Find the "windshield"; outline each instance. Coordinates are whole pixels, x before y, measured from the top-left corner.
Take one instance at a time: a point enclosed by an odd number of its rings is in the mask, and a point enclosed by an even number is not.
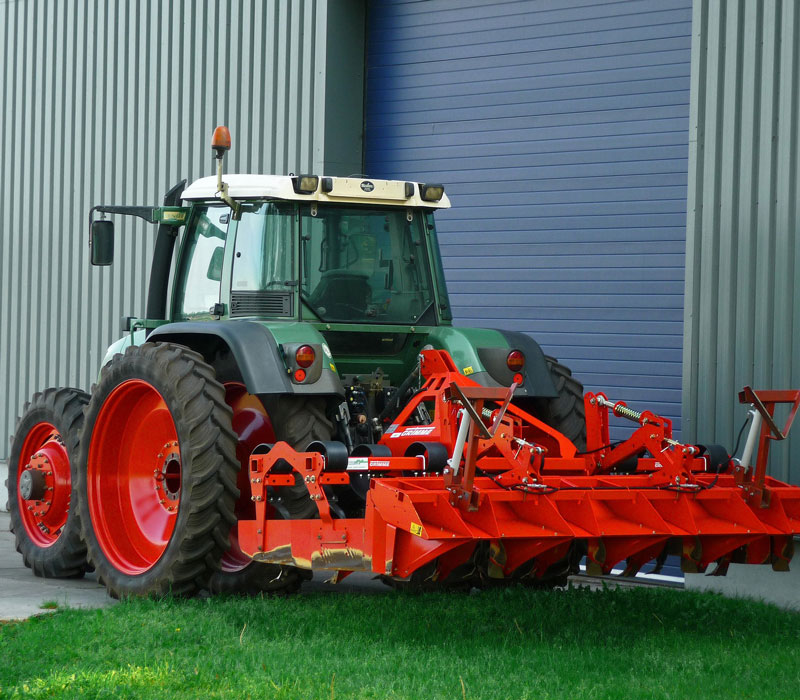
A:
[[[419,214],[402,208],[376,209],[357,207],[320,207],[314,211],[309,205],[301,208],[302,258],[302,298],[322,320],[398,324],[415,323],[432,304],[433,297],[422,232],[423,220]]]

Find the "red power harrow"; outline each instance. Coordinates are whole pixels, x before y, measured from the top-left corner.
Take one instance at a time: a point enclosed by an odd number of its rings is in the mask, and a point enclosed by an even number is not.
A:
[[[586,394],[587,451],[580,453],[566,437],[509,402],[515,389],[484,388],[460,373],[447,352],[432,350],[421,353],[422,388],[385,433],[379,445],[359,446],[350,457],[340,443],[316,443],[300,454],[284,443],[256,448],[248,465],[256,519],[239,521],[239,541],[243,551],[256,560],[338,572],[337,579],[355,570],[370,571],[400,580],[422,573],[428,581],[443,582],[466,566],[486,580],[528,577],[535,580],[571,553],[585,554],[589,573],[606,573],[623,561],[626,575],[634,575],[644,564],[668,552],[680,555],[684,571],[702,572],[715,561],[718,573],[725,573],[730,562],[772,565],[775,570],[787,570],[793,551],[793,535],[800,533],[800,489],[764,475],[770,440],[784,438],[800,403],[800,392],[743,392],[741,399],[756,406],[759,419],[753,421],[748,446],[759,443],[756,466],[738,465],[726,455],[721,466],[712,470],[702,448],[673,440],[670,421],[649,412],[638,413],[599,394]],[[284,520],[273,505],[281,487],[304,483],[318,508],[318,519]],[[367,497],[363,518],[337,517],[336,495],[361,483]],[[638,424],[630,438],[613,446],[609,439],[609,414],[630,419]],[[793,403],[787,426],[780,432],[773,418],[776,403]]]

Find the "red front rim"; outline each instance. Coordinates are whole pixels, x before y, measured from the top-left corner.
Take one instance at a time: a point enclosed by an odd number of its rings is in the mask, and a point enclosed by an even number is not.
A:
[[[275,434],[270,420],[260,400],[255,396],[249,394],[243,384],[236,382],[227,382],[225,386],[226,392],[225,401],[233,409],[232,426],[238,437],[236,453],[241,466],[237,482],[240,492],[240,497],[236,505],[237,521],[256,517],[254,506],[250,498],[251,492],[248,474],[248,464],[251,453],[258,444],[275,442]],[[221,563],[222,570],[226,572],[235,572],[243,569],[251,563],[252,559],[241,551],[238,541],[238,526],[234,525],[230,534],[230,548],[223,556]]]
[[[118,570],[129,575],[138,575],[151,569],[160,559],[167,547],[174,530],[179,511],[182,479],[182,466],[177,433],[171,413],[160,393],[145,380],[128,380],[115,388],[100,408],[92,434],[87,469],[87,497],[92,526],[100,547],[111,564]]]
[[[68,517],[71,498],[71,475],[69,457],[61,435],[52,424],[43,422],[35,425],[25,436],[20,454],[17,476],[16,498],[23,526],[28,537],[39,547],[50,547],[57,541],[62,532]],[[44,486],[44,491],[37,500],[26,500],[22,498],[19,481],[24,472],[30,470],[40,472]]]

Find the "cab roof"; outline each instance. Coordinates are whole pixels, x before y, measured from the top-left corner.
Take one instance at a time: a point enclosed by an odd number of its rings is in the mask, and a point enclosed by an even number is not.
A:
[[[363,204],[376,204],[403,207],[450,208],[449,198],[443,193],[438,201],[423,201],[421,193],[429,185],[413,182],[345,177],[319,177],[316,189],[309,193],[297,192],[298,177],[289,176],[241,174],[225,174],[222,179],[228,186],[228,194],[234,199],[255,199],[268,198],[284,200]],[[217,177],[209,176],[197,180],[185,189],[182,195],[182,200],[207,200],[217,198]]]

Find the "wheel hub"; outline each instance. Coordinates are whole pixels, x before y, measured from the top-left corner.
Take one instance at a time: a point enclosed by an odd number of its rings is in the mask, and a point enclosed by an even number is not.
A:
[[[44,499],[47,487],[45,474],[41,469],[27,468],[21,475],[19,481],[19,489],[20,495],[24,501],[40,501]]]
[[[180,497],[181,471],[181,463],[177,440],[164,443],[163,449],[157,454],[158,466],[153,470],[154,487],[158,495],[160,505],[169,512],[175,512],[178,508]]]
[[[19,473],[17,483],[17,494],[20,502],[23,522],[28,533],[39,546],[48,546],[54,543],[66,523],[71,497],[71,479],[68,454],[60,434],[50,424],[40,424],[30,434],[23,449],[29,456],[29,461]]]

